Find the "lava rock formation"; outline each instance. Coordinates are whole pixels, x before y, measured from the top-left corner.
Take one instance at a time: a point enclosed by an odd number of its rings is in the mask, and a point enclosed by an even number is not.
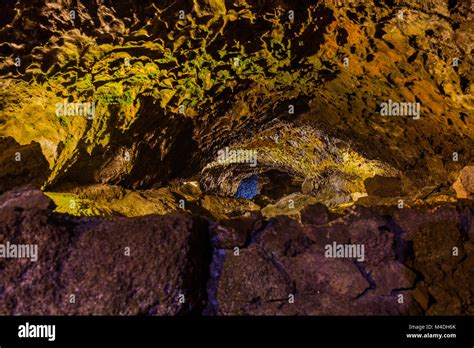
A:
[[[361,315],[474,315],[474,161],[473,36],[474,8],[471,0],[380,0],[376,1],[306,0],[231,1],[217,0],[150,1],[68,0],[3,0],[0,7],[0,244],[38,245],[38,261],[0,256],[0,314],[5,315]],[[328,248],[343,245],[363,246],[364,255],[331,257]],[[380,111],[384,103],[398,107],[391,117]],[[420,114],[414,116],[411,103],[420,107]]]

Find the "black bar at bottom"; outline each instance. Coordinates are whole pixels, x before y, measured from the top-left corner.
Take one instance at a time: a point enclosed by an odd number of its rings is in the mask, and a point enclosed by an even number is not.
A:
[[[195,317],[21,317],[0,317],[0,348],[7,348],[12,345],[30,345],[87,344],[122,344],[134,346],[144,344],[189,344],[193,345],[204,344],[286,344],[292,346],[302,344],[320,345],[325,344],[356,344],[399,345],[406,344],[418,346],[423,345],[429,346],[440,345],[474,347],[474,317]],[[19,337],[21,328],[24,336],[28,328],[31,335],[43,332],[43,338]],[[53,342],[51,333],[47,337],[47,329],[44,325],[55,325]]]

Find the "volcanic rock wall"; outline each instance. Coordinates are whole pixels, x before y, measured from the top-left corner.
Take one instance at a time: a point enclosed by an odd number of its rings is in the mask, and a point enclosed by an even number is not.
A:
[[[437,315],[473,314],[474,264],[474,207],[471,201],[412,209],[385,208],[373,209],[357,206],[340,215],[331,213],[321,204],[307,206],[301,213],[301,223],[284,215],[265,220],[256,215],[246,218],[227,219],[211,224],[185,213],[173,213],[165,216],[151,215],[129,219],[117,217],[105,220],[98,218],[73,218],[51,212],[53,202],[36,189],[23,188],[0,195],[1,235],[4,241],[17,245],[34,244],[38,246],[37,261],[0,259],[0,314],[5,315],[139,315],[274,315],[388,315],[428,314]],[[365,246],[364,258],[347,258],[327,254],[326,245],[342,245],[349,242]]]
[[[195,175],[207,164],[215,160],[216,151],[229,144],[240,146],[271,120],[289,119],[293,124],[307,124],[334,139],[341,138],[366,158],[382,160],[419,184],[454,182],[458,171],[472,159],[472,63],[472,1],[457,3],[441,1],[379,1],[371,2],[307,1],[296,4],[283,1],[245,2],[204,1],[152,2],[45,2],[3,2],[1,10],[5,14],[0,32],[2,59],[0,67],[2,78],[1,134],[14,137],[20,144],[39,143],[52,169],[47,186],[62,181],[118,184],[133,188],[144,188],[163,184],[172,178]],[[416,121],[407,117],[379,117],[379,104],[389,100],[421,103],[421,118]],[[55,105],[65,100],[97,102],[94,118],[57,116]],[[292,168],[291,154],[283,150],[282,159]],[[308,171],[302,175],[313,177],[318,173]],[[459,154],[459,161],[451,160],[454,152]]]
[[[346,1],[342,0],[264,1],[185,0],[181,1],[39,0],[3,0],[0,7],[0,244],[0,315],[52,314],[163,315],[350,315],[473,314],[474,127],[472,86],[474,8],[471,1],[425,0]],[[37,260],[12,256],[15,245],[37,246]],[[256,177],[256,197],[236,198],[243,181]]]

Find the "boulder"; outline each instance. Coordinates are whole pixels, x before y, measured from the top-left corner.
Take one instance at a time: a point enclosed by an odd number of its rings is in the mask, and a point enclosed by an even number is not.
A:
[[[36,187],[40,187],[48,177],[50,172],[49,164],[43,154],[40,144],[36,142],[32,142],[26,145],[21,145],[12,137],[0,138],[0,193],[10,190],[16,187],[28,184]]]
[[[0,258],[0,315],[172,315],[202,313],[207,301],[206,287],[212,251],[207,230],[207,223],[186,213],[174,213],[163,216],[155,215],[134,218],[118,217],[106,219],[96,218],[73,218],[67,215],[52,214],[49,208],[51,201],[38,190],[31,188],[12,191],[0,196],[0,243],[36,245],[38,252],[37,262],[21,258]]]
[[[465,166],[461,171],[457,180],[453,185],[453,189],[454,189],[458,198],[465,198],[474,199],[474,166]]]
[[[377,175],[371,178],[367,178],[364,182],[365,187],[367,194],[372,196],[387,197],[397,197],[403,195],[402,188],[402,182],[400,178],[394,177],[386,177]]]

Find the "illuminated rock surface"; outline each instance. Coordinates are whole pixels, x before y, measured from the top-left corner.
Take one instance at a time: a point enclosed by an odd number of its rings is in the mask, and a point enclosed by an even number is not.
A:
[[[122,1],[114,5],[98,1],[58,2],[4,0],[0,5],[0,176],[0,242],[15,240],[39,244],[42,255],[36,264],[0,258],[0,314],[473,314],[473,293],[474,102],[472,93],[474,13],[471,1],[423,0],[391,0],[339,6],[336,1],[252,1],[195,0],[191,1]],[[324,247],[334,242],[364,244],[366,260],[325,258]],[[381,104],[386,103],[420,103],[420,116],[381,116]],[[73,292],[78,297],[75,306],[66,302]],[[123,248],[132,246],[131,257],[123,256]],[[41,295],[41,301],[30,298],[33,292]],[[184,293],[185,303],[179,304],[179,295]]]

